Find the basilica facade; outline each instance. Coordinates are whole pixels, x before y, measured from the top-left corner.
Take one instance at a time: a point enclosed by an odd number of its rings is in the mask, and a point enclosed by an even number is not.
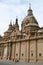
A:
[[[0,36],[0,59],[3,60],[12,60],[18,62],[43,62],[43,27],[40,27],[36,19],[33,14],[33,9],[32,11],[31,7],[29,7],[27,16],[22,20],[21,29],[22,30],[19,30],[18,19],[17,17],[15,23],[16,24],[13,24],[10,22],[8,30],[5,32],[4,31],[4,36]]]

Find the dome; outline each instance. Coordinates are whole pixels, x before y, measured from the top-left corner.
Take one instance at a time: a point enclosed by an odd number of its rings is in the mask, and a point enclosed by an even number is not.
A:
[[[33,15],[29,16],[26,16],[22,22],[22,24],[25,24],[25,26],[38,26],[38,22],[37,21]]]
[[[33,14],[33,12],[31,8],[32,7],[29,7],[27,16],[24,18],[21,25],[22,31],[24,31],[29,30],[27,31],[31,30],[35,30],[39,28],[38,22],[37,21]]]
[[[26,16],[22,22],[23,25],[23,23],[27,24],[31,23],[34,24],[32,23],[38,24],[38,23],[34,16]]]
[[[22,24],[25,24],[26,27],[27,25],[30,26],[39,26],[37,21],[35,17],[34,18],[33,13],[31,9],[28,10],[28,15],[23,19]]]

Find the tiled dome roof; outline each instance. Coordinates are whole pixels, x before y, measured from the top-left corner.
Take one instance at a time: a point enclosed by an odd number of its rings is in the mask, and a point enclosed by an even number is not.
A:
[[[22,24],[30,25],[34,26],[32,25],[37,26],[38,26],[38,23],[34,16],[26,16],[22,22]]]

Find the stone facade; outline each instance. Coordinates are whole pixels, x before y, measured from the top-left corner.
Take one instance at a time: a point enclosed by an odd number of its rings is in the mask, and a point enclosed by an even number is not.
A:
[[[11,60],[19,62],[43,62],[43,27],[40,28],[36,19],[33,14],[33,12],[30,6],[29,8],[27,16],[23,19],[21,26],[21,30],[19,30],[18,19],[17,17],[16,20],[15,24],[11,25],[13,24],[10,22],[8,30],[5,32],[4,31],[4,36],[2,36],[4,37],[0,36],[0,59],[5,60]]]

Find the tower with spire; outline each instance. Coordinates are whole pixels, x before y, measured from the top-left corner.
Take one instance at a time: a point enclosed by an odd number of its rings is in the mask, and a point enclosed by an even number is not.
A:
[[[16,16],[15,25],[15,30],[18,31],[19,30],[18,19]]]

